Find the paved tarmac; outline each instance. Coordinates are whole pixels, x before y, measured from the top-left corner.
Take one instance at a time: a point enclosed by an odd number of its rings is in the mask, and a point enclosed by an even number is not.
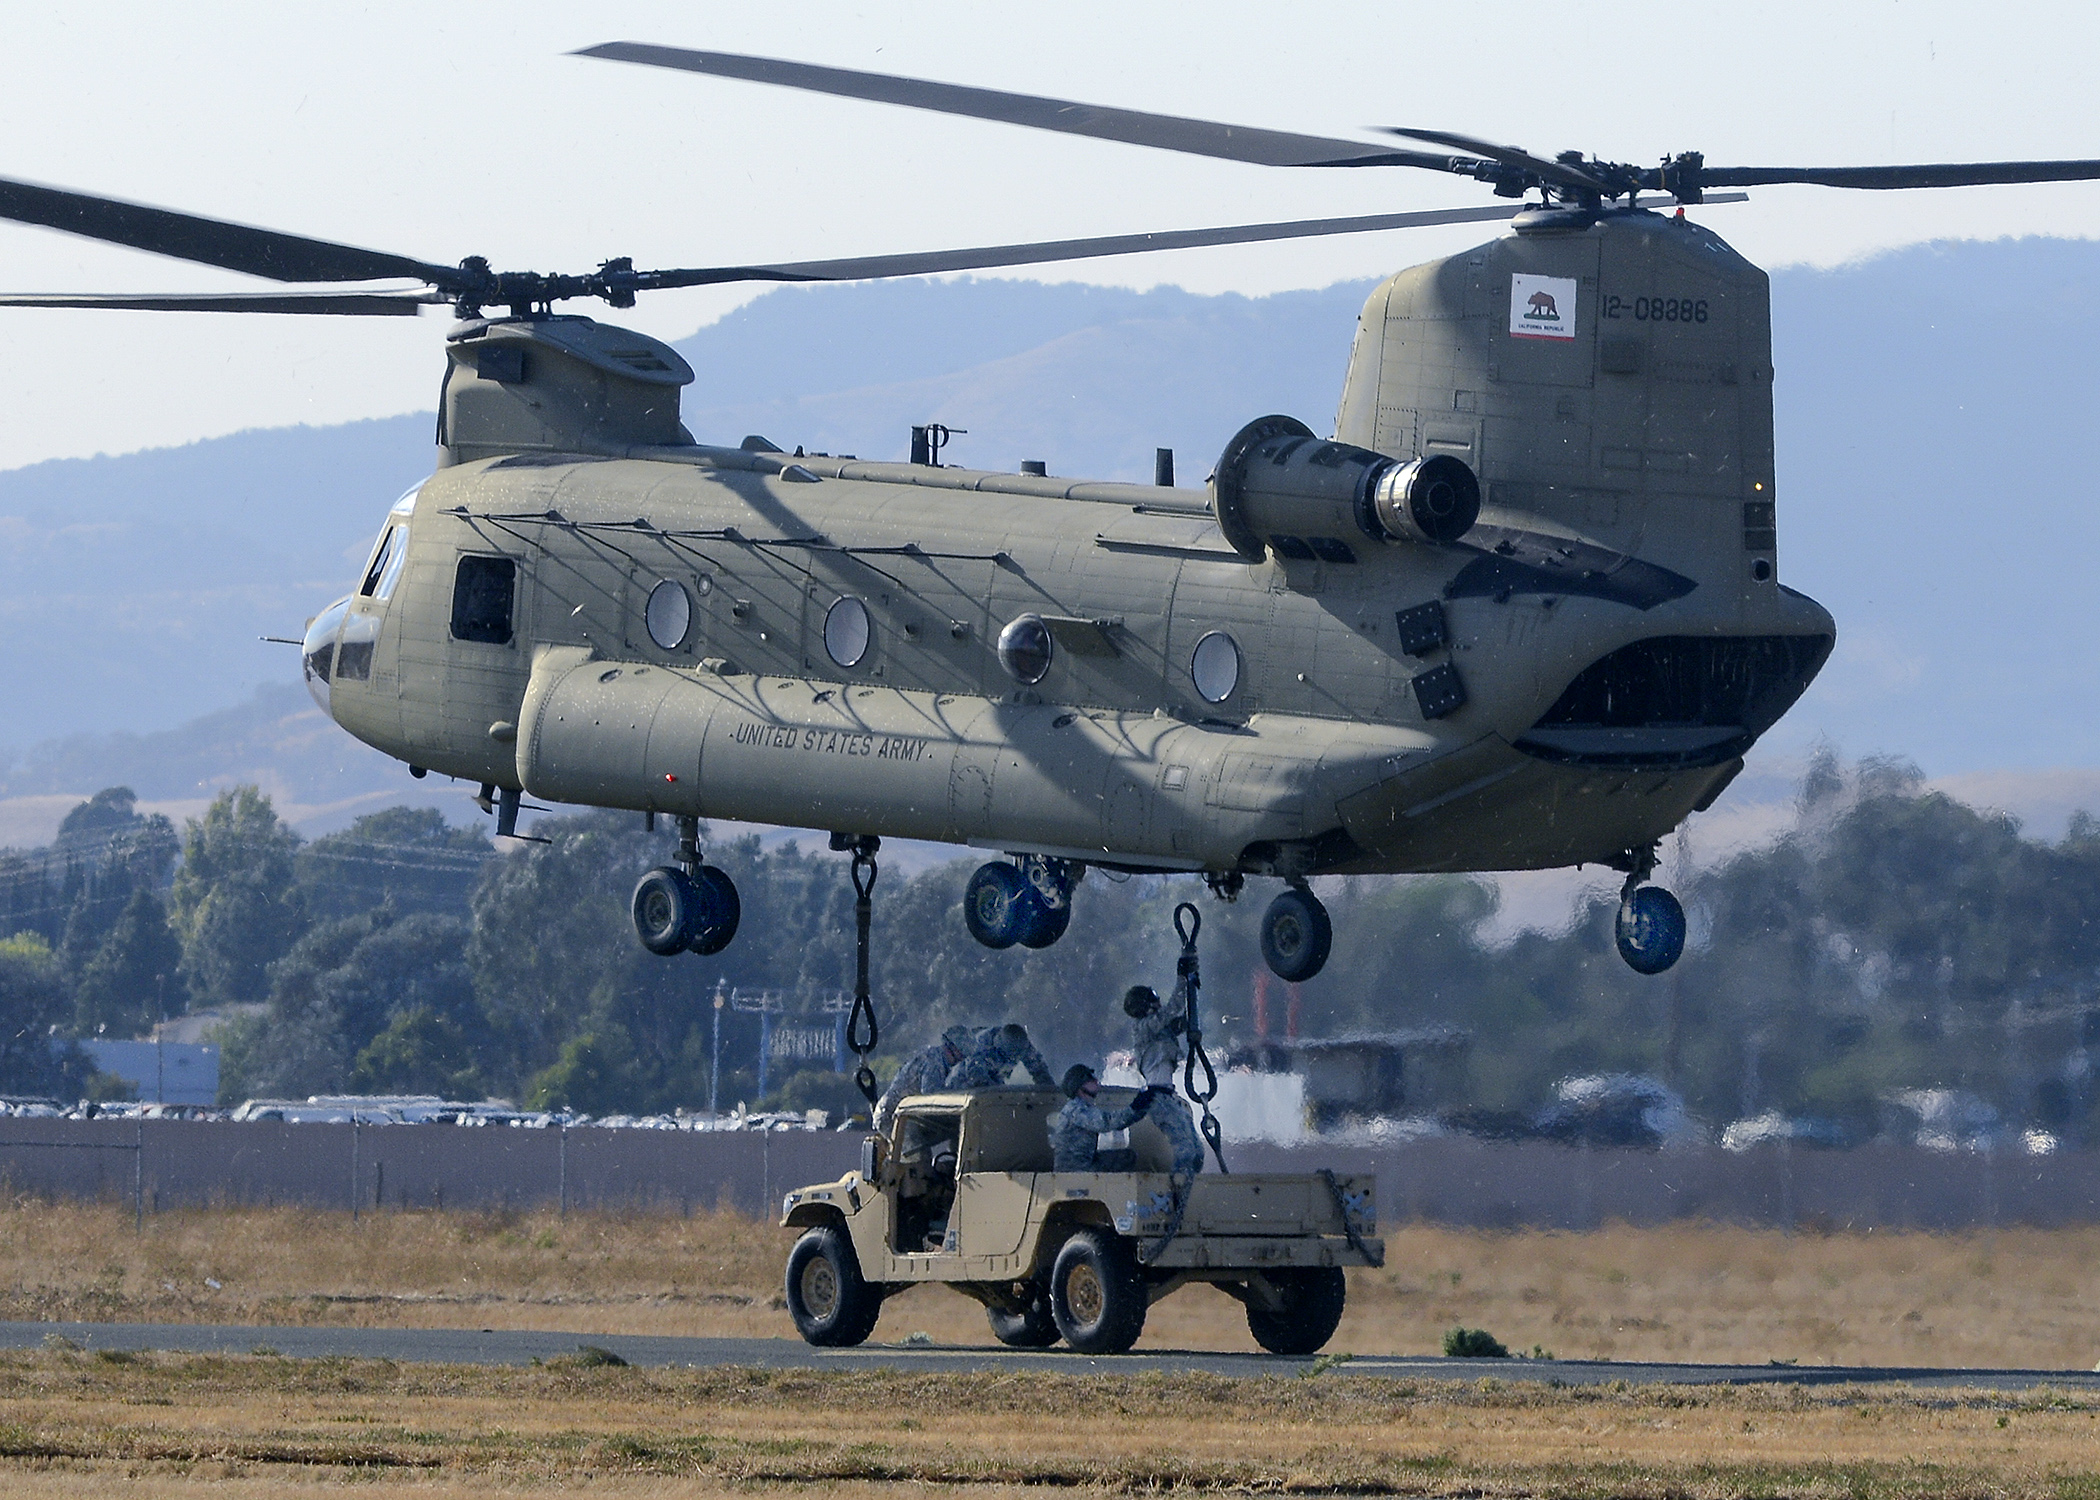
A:
[[[883,1368],[915,1372],[1039,1371],[1062,1374],[1204,1373],[1239,1377],[1300,1376],[1314,1360],[1257,1354],[1155,1349],[1108,1357],[987,1347],[871,1343],[851,1350],[817,1349],[793,1339],[687,1338],[497,1330],[0,1321],[0,1349],[40,1348],[63,1340],[83,1349],[277,1354],[290,1358],[344,1358],[515,1366],[575,1353],[581,1345],[608,1349],[635,1366],[797,1368],[843,1370]],[[2100,1371],[1691,1364],[1518,1359],[1480,1360],[1393,1356],[1356,1356],[1330,1367],[1352,1376],[1452,1380],[1494,1378],[1566,1384],[1903,1384],[2016,1391],[2043,1386],[2100,1393]]]

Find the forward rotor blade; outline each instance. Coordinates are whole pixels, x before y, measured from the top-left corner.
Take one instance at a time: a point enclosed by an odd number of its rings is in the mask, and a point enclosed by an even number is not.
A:
[[[1445,145],[1510,166],[1529,171],[1550,182],[1582,191],[1611,192],[1610,185],[1577,167],[1538,157],[1515,147],[1495,145],[1455,133],[1392,127],[1375,127],[1393,135]]]
[[[424,306],[447,301],[441,294],[319,293],[256,294],[238,293],[206,294],[114,294],[22,293],[0,295],[0,306],[137,310],[369,316],[416,316]]]
[[[1439,225],[1507,220],[1526,210],[1526,204],[1397,214],[1284,222],[856,258],[753,266],[687,269],[642,273],[640,290],[745,281],[843,281],[909,276],[1167,250]]]
[[[2100,159],[1832,168],[1701,168],[1697,180],[1704,186],[1753,186],[1800,183],[1859,189],[1899,189],[2100,179]]]
[[[631,42],[615,42],[581,50],[577,55],[738,79],[1247,163],[1299,167],[1411,166],[1452,171],[1448,158],[1427,153],[1387,150],[1363,143],[1187,119],[1040,97],[741,55],[686,50]]]
[[[340,282],[406,277],[444,287],[457,277],[453,270],[403,257],[43,185],[0,179],[0,218],[52,228],[80,236],[284,282]]]

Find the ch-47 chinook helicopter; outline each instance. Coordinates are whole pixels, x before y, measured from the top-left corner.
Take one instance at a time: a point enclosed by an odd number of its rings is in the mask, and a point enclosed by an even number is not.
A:
[[[411,766],[476,782],[511,836],[522,795],[678,818],[679,862],[644,874],[633,901],[639,937],[654,953],[718,952],[736,931],[737,892],[697,845],[702,816],[840,830],[840,848],[897,835],[997,851],[969,882],[963,917],[980,942],[1043,948],[1063,935],[1084,869],[1199,873],[1228,900],[1254,875],[1283,882],[1261,925],[1264,957],[1284,979],[1309,979],[1326,961],[1330,922],[1306,882],[1314,874],[1534,869],[1595,862],[1626,872],[1617,945],[1637,971],[1665,970],[1682,952],[1683,911],[1650,877],[1659,839],[1716,798],[1832,651],[1832,617],[1778,579],[1767,277],[1681,210],[1719,189],[1787,183],[1882,189],[2100,178],[2097,161],[1834,168],[1713,168],[1692,152],[1646,167],[1531,154],[1436,131],[1392,130],[1437,152],[1251,129],[793,63],[621,43],[585,53],[1269,166],[1422,168],[1478,180],[1517,204],[807,263],[640,272],[622,258],[581,276],[495,271],[479,256],[448,266],[25,183],[0,182],[0,216],[319,290],[172,296],[23,294],[0,304],[367,315],[452,304],[433,475],[394,506],[353,591],[312,620],[302,650],[313,695],[356,737]],[[857,280],[1299,236],[1507,218],[1512,234],[1386,279],[1365,303],[1331,437],[1287,416],[1260,416],[1225,444],[1205,493],[1155,486],[901,463],[696,443],[678,419],[688,365],[655,339],[551,309],[562,301],[722,282]],[[342,289],[405,277],[412,291]]]

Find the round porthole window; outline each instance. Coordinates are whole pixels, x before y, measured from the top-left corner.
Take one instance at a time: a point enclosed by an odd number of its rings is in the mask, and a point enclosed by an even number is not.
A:
[[[1214,631],[1203,636],[1195,646],[1191,661],[1191,673],[1196,690],[1205,701],[1215,704],[1224,702],[1236,689],[1241,671],[1241,656],[1235,641],[1227,633]]]
[[[646,608],[646,626],[652,641],[663,650],[673,650],[684,644],[691,625],[692,609],[690,597],[684,587],[675,581],[666,580],[657,584],[650,593]]]
[[[825,617],[824,636],[826,651],[835,664],[842,668],[854,668],[865,658],[872,639],[872,621],[864,602],[854,596],[843,596],[833,603]]]
[[[996,648],[998,658],[1005,671],[1016,681],[1026,685],[1038,684],[1049,672],[1054,653],[1054,641],[1048,625],[1035,614],[1023,614],[1008,623],[999,635]]]

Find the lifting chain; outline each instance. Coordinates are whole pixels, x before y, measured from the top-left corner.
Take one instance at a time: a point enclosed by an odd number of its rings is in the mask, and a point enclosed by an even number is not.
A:
[[[856,897],[855,912],[857,943],[855,989],[847,1026],[847,1043],[860,1061],[853,1081],[873,1109],[879,1097],[875,1076],[866,1060],[879,1041],[879,1030],[870,995],[870,935],[872,911],[871,895],[879,872],[876,856],[881,841],[876,836],[862,836],[847,842],[835,838],[834,847],[850,848],[852,855],[851,878]]]
[[[1230,1174],[1222,1154],[1222,1129],[1210,1106],[1218,1091],[1217,1075],[1204,1047],[1200,1015],[1200,967],[1197,944],[1202,915],[1192,903],[1183,902],[1175,908],[1174,925],[1182,945],[1177,965],[1177,976],[1185,1001],[1187,1054],[1184,1063],[1183,1090],[1203,1110],[1200,1131],[1221,1173]],[[1201,1085],[1196,1081],[1199,1066],[1204,1077]]]

